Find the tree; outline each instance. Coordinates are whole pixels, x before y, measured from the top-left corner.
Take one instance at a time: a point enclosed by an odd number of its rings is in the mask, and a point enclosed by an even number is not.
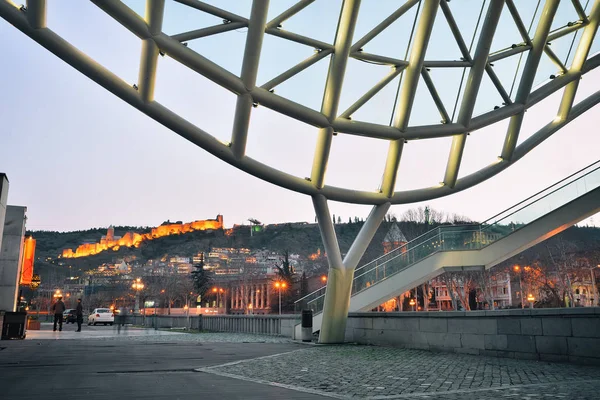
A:
[[[305,271],[304,273],[303,271],[301,278],[300,297],[303,297],[307,295],[308,293],[308,282]]]
[[[212,279],[211,277],[204,268],[204,253],[201,253],[200,263],[193,265],[192,277],[193,285],[195,290],[199,296],[203,297],[210,288],[212,284]]]
[[[282,292],[282,299],[283,307],[286,309],[293,307],[291,294],[292,292],[292,288],[294,273],[289,261],[289,251],[285,249],[283,258],[281,261],[281,265],[275,265],[277,269],[278,276],[278,280],[285,283],[288,289]],[[271,303],[275,304],[276,302]]]

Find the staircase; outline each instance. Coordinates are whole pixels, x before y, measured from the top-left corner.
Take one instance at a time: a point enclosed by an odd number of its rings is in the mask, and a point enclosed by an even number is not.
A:
[[[600,211],[600,160],[565,178],[480,224],[440,226],[396,249],[356,269],[353,280],[349,312],[367,311],[447,271],[488,269],[517,254],[555,235]],[[320,330],[326,286],[296,301],[296,310],[313,309],[313,332]]]

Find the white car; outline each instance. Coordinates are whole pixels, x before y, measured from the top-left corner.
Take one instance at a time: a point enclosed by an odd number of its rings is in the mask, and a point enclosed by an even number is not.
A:
[[[102,324],[106,325],[108,324],[112,326],[114,322],[114,314],[110,309],[106,308],[95,308],[88,318],[88,325],[93,325]]]

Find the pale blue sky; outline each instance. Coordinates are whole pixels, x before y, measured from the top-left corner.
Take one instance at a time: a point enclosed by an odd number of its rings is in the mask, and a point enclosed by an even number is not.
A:
[[[1,80],[0,111],[0,171],[6,172],[10,181],[9,204],[28,205],[29,229],[71,230],[110,225],[156,225],[167,219],[188,221],[224,215],[227,227],[253,217],[266,223],[315,220],[310,198],[258,180],[211,156],[116,98],[0,19]],[[545,142],[508,170],[474,188],[452,196],[428,202],[432,207],[482,220],[598,159],[599,140],[596,126],[600,111],[597,106]],[[74,0],[48,0],[48,26],[131,84],[137,81],[140,40],[89,2]],[[161,58],[155,99],[221,140],[230,139],[235,96],[165,56]],[[310,175],[317,130],[260,106],[252,114],[247,153],[255,159],[302,177]],[[379,185],[387,151],[387,142],[340,134],[334,138],[327,175],[327,184],[374,191]],[[405,147],[396,188],[403,190],[435,185],[443,179],[451,138],[409,142]],[[284,29],[331,42],[341,0],[319,0],[285,23]],[[189,42],[189,47],[235,73],[239,73],[246,34],[244,29]],[[507,122],[470,134],[459,176],[467,175],[490,163],[499,155],[506,130]],[[267,35],[257,83],[262,84],[313,53],[314,49]],[[324,60],[275,89],[277,93],[319,110],[328,60]],[[343,111],[388,72],[389,68],[350,60],[339,110]],[[404,59],[415,8],[365,47],[366,51]],[[173,34],[220,23],[220,19],[166,0],[164,32]],[[398,80],[394,81],[353,117],[358,120],[388,123]],[[361,37],[402,3],[397,1],[363,0],[355,38]],[[440,12],[426,59],[456,60],[461,56]],[[559,99],[553,96],[527,112],[519,143],[554,118]],[[449,2],[469,45],[482,2],[474,0]],[[462,69],[430,71],[447,109],[452,110]],[[421,81],[410,125],[436,124],[441,119]],[[502,14],[492,52],[521,41],[506,7]],[[475,111],[479,115],[502,102],[486,77]],[[371,207],[331,203],[331,212],[342,217],[366,217]],[[518,59],[498,62],[495,68],[507,91],[511,85]],[[600,89],[600,73],[596,70],[585,77],[578,100]],[[562,1],[553,29],[577,18],[570,1]],[[247,0],[209,2],[248,17],[250,5]],[[557,70],[548,59],[543,59],[535,84],[541,83]],[[523,19],[528,25],[537,1],[518,0]],[[570,37],[553,42],[552,48],[564,61],[570,44]],[[295,1],[271,0],[270,19],[288,7]],[[127,0],[126,4],[143,14],[144,0]],[[422,204],[393,206],[391,212],[399,215],[405,210]],[[591,54],[600,51],[600,40],[596,38]]]

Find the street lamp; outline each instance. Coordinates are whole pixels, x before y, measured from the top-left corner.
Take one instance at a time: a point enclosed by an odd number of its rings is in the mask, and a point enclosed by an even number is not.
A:
[[[139,314],[140,310],[139,299],[139,295],[140,291],[144,288],[144,284],[141,282],[141,278],[137,278],[132,285],[132,288],[135,290],[136,294],[136,299],[134,312]]]
[[[322,283],[325,285],[327,283],[327,279],[328,279],[326,275],[323,275],[321,278]]]
[[[530,304],[530,308],[533,308],[533,304],[535,300],[534,296],[531,294],[530,293],[527,297],[527,301],[528,300]]]
[[[521,302],[521,308],[524,309],[524,302],[522,282],[522,276],[521,269],[519,265],[515,265],[513,268],[513,269],[517,274],[518,272],[519,280],[519,290]]]
[[[413,306],[413,311],[415,311],[415,308],[416,302],[414,298],[411,298],[409,302],[409,304],[412,308]]]
[[[282,282],[278,281],[276,282],[275,283],[275,287],[278,289],[279,293],[279,314],[280,316],[282,312],[281,295],[282,290],[286,290],[285,289],[287,286],[286,282]]]
[[[212,292],[217,294],[217,308],[220,308],[221,304],[221,302],[220,295],[225,292],[223,288],[219,288],[215,287],[211,290],[214,291]]]

